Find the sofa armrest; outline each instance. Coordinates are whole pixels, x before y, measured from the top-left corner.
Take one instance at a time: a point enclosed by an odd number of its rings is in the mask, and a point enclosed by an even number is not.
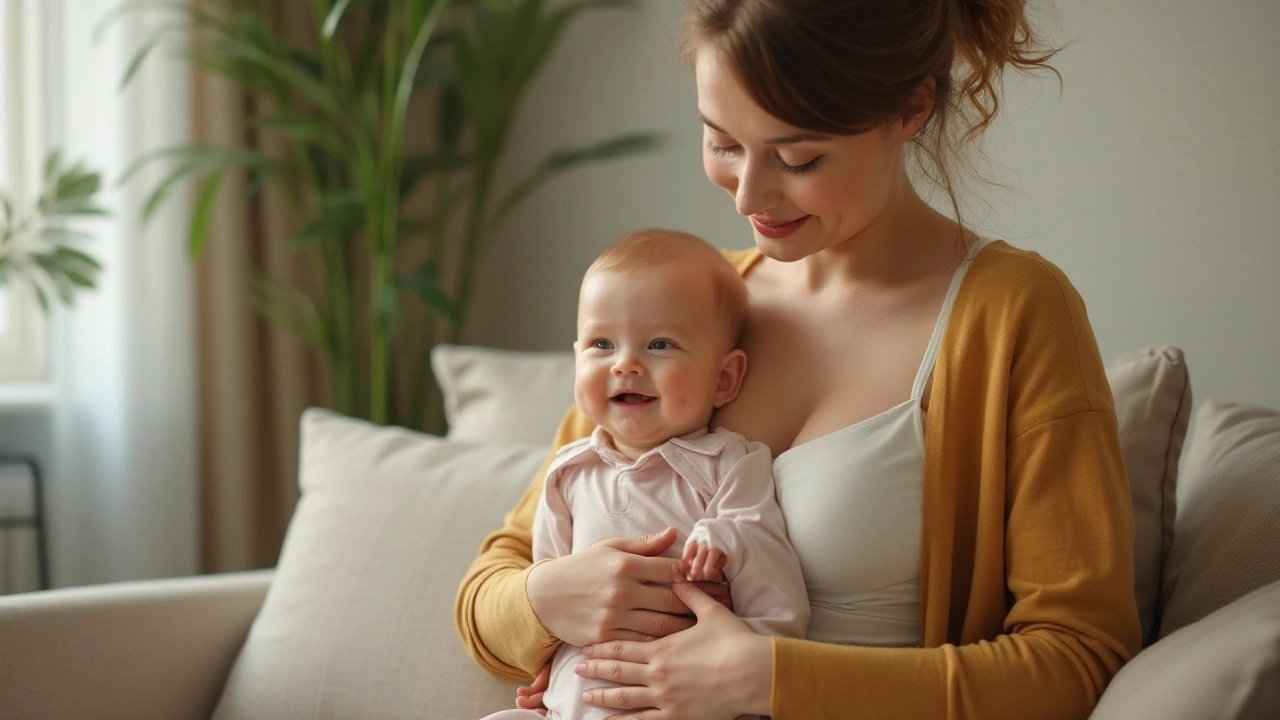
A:
[[[264,599],[274,570],[173,579],[131,582],[0,597],[0,708],[5,719],[56,718],[63,720],[126,718],[133,720],[209,720],[235,658]]]

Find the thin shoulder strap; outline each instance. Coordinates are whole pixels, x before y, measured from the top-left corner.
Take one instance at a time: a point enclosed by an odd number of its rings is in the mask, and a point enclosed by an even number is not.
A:
[[[966,257],[956,270],[945,298],[924,356],[912,388],[912,398],[918,399],[922,396],[933,370],[950,313],[964,277],[973,259],[989,241],[981,237],[970,249]]]

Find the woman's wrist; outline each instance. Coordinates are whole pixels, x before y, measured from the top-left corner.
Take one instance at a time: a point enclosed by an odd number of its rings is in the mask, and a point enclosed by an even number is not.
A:
[[[543,630],[554,639],[557,639],[547,626],[545,621],[539,611],[539,602],[543,599],[539,591],[544,586],[535,579],[535,574],[539,572],[540,566],[552,561],[552,559],[546,559],[533,564],[527,572],[525,583],[525,592],[529,607]]]
[[[745,693],[741,699],[740,712],[744,714],[761,715],[769,715],[771,711],[771,702],[773,675],[773,637],[752,633],[743,636],[742,647],[738,649],[738,655],[742,660],[741,671],[743,675],[738,686]]]

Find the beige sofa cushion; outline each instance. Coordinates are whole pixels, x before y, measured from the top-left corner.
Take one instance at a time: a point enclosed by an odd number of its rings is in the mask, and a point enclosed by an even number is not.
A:
[[[1135,523],[1135,543],[1134,552],[1135,588],[1144,639],[1153,640],[1158,618],[1163,568],[1172,547],[1176,514],[1176,485],[1179,461],[1191,411],[1191,393],[1188,373],[1181,349],[1168,347],[1151,347],[1118,359],[1106,368],[1115,401],[1123,456],[1129,480]]]
[[[1116,675],[1089,720],[1130,720],[1153,717],[1162,720],[1274,720],[1280,716],[1280,582],[1273,583],[1162,639],[1138,655]]]
[[[574,403],[573,391],[574,365],[572,352],[522,352],[470,346],[442,345],[434,346],[431,355],[432,368],[443,395],[449,439],[482,442],[549,444],[564,414]]]
[[[1184,469],[1179,482],[1177,526],[1164,584],[1165,604],[1160,632],[1163,638],[1260,587],[1280,580],[1280,411],[1241,404],[1205,402],[1197,413]]]
[[[466,443],[441,439],[398,428],[382,428],[313,408],[302,416],[300,476],[302,495],[290,524],[274,581],[232,670],[214,716],[215,720],[269,720],[475,718],[514,705],[514,687],[488,679],[466,656],[453,624],[453,602],[458,584],[486,534],[500,525],[503,514],[513,506],[545,456],[545,447]]]

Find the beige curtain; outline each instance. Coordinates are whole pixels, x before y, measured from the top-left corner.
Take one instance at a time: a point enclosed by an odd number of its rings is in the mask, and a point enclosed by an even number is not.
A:
[[[278,278],[306,283],[310,271],[304,256],[289,253],[290,221],[282,199],[267,192],[243,203],[238,197],[241,188],[233,185],[221,192],[205,251],[199,262],[197,299],[200,436],[201,567],[203,572],[220,572],[273,566],[297,498],[298,421],[303,408],[329,402],[319,355],[292,336],[263,320],[249,305],[249,285],[256,271],[263,270]],[[221,80],[197,73],[195,84],[196,142],[262,148],[262,142],[245,122],[254,109],[247,94]],[[304,3],[290,1],[271,4],[278,27],[296,28],[305,33],[310,24]]]

